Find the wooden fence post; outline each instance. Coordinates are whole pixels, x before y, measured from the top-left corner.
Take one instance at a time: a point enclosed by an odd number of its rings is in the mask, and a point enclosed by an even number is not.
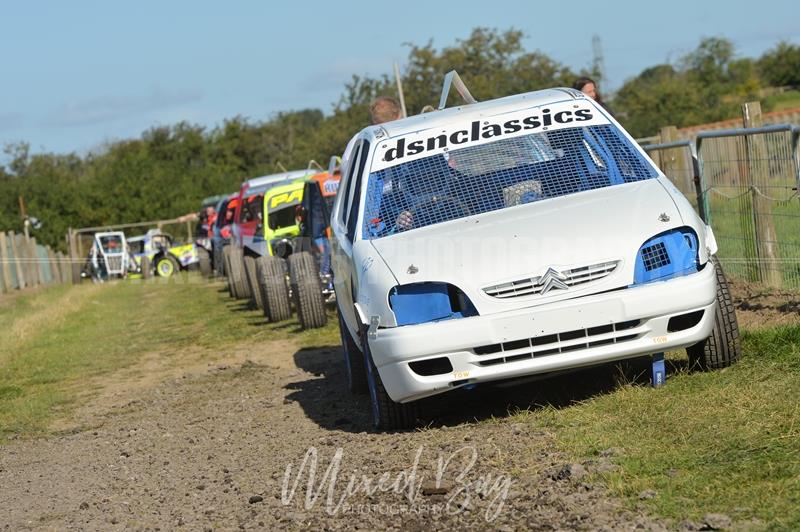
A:
[[[61,278],[59,266],[57,259],[56,253],[47,245],[46,249],[51,275],[51,284],[61,284]]]
[[[70,284],[72,281],[71,277],[72,273],[71,264],[69,256],[59,251],[58,255],[59,263],[59,267],[61,274],[61,282],[64,284]]]
[[[26,245],[28,257],[28,268],[33,286],[38,286],[42,284],[42,280],[39,268],[39,261],[36,244],[36,239],[32,237],[27,239]]]
[[[0,280],[0,285],[2,285],[4,292],[9,293],[14,289],[10,268],[14,267],[9,257],[9,253],[7,237],[5,232],[0,232],[0,266],[2,269],[2,277]]]
[[[666,176],[674,181],[673,172],[675,167],[674,160],[675,150],[658,150],[661,152],[660,167]],[[667,126],[661,128],[659,133],[660,143],[668,143],[677,139],[677,128],[674,126]]]
[[[75,232],[71,227],[68,230],[68,242],[70,263],[71,279],[72,284],[79,285],[81,280],[80,273],[81,268],[78,257],[77,240]]]
[[[762,135],[745,136],[747,164],[747,185],[749,185],[752,199],[753,219],[759,274],[762,282],[771,287],[779,289],[782,285],[782,276],[779,259],[778,242],[772,210],[772,200],[764,196],[765,191],[769,191],[769,166],[768,153],[765,140]],[[760,102],[745,102],[742,107],[744,127],[749,128],[761,127],[763,123]]]
[[[17,288],[21,290],[25,288],[26,284],[26,280],[21,261],[22,257],[21,251],[17,241],[18,239],[14,232],[10,230],[9,235],[11,246],[12,260],[16,271],[17,283]]]

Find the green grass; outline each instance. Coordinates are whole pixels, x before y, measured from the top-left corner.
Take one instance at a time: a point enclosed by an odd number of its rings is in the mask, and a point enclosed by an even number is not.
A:
[[[723,371],[672,375],[666,386],[657,390],[648,387],[627,385],[615,391],[563,409],[547,408],[515,414],[522,420],[547,426],[553,431],[560,446],[577,459],[593,458],[602,450],[614,447],[625,449],[615,461],[622,467],[602,479],[613,492],[628,500],[632,507],[639,503],[638,494],[645,490],[654,489],[658,496],[644,502],[654,514],[677,520],[698,519],[708,512],[722,512],[741,522],[755,518],[775,529],[800,529],[800,346],[800,326],[744,333],[744,356],[740,363]]]
[[[51,420],[69,413],[94,377],[105,375],[134,364],[146,353],[156,351],[163,357],[169,357],[184,349],[194,349],[199,360],[211,359],[222,352],[231,353],[241,344],[292,338],[300,347],[339,344],[338,330],[333,319],[324,329],[300,332],[295,320],[266,325],[260,312],[246,309],[243,302],[232,301],[221,289],[221,284],[208,285],[195,276],[185,276],[168,283],[121,282],[100,286],[59,287],[0,301],[0,329],[8,333],[0,336],[0,441],[13,434],[23,436],[44,434]]]
[[[800,108],[800,91],[793,90],[791,91],[787,91],[783,93],[770,96],[764,99],[764,108],[770,111],[778,111],[797,108]]]

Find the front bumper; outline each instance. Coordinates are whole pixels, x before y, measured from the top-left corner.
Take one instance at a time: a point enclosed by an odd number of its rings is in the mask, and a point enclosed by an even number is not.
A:
[[[716,280],[713,264],[709,262],[703,270],[692,275],[540,306],[496,314],[378,330],[369,340],[373,358],[389,397],[398,402],[406,402],[441,393],[465,385],[583,367],[690,346],[710,336],[713,327],[716,302]],[[409,363],[446,356],[453,368],[451,373],[423,376],[412,370]],[[703,310],[702,318],[694,326],[674,332],[667,332],[670,317]]]

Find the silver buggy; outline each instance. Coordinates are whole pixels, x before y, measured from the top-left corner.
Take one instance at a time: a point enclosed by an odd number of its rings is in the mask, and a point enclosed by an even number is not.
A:
[[[112,277],[125,278],[130,264],[130,258],[124,232],[104,232],[95,234],[92,248],[90,252],[90,265],[92,280],[96,282],[102,282]]]

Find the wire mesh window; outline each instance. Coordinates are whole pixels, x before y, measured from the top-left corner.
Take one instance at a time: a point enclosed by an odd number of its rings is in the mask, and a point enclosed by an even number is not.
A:
[[[670,260],[665,245],[661,242],[657,242],[656,244],[643,248],[641,251],[644,267],[646,271],[651,271],[670,264]]]
[[[613,125],[598,125],[542,132],[449,151],[370,173],[366,194],[363,231],[364,239],[372,239],[473,215],[581,192],[653,178],[659,175],[653,167]]]

